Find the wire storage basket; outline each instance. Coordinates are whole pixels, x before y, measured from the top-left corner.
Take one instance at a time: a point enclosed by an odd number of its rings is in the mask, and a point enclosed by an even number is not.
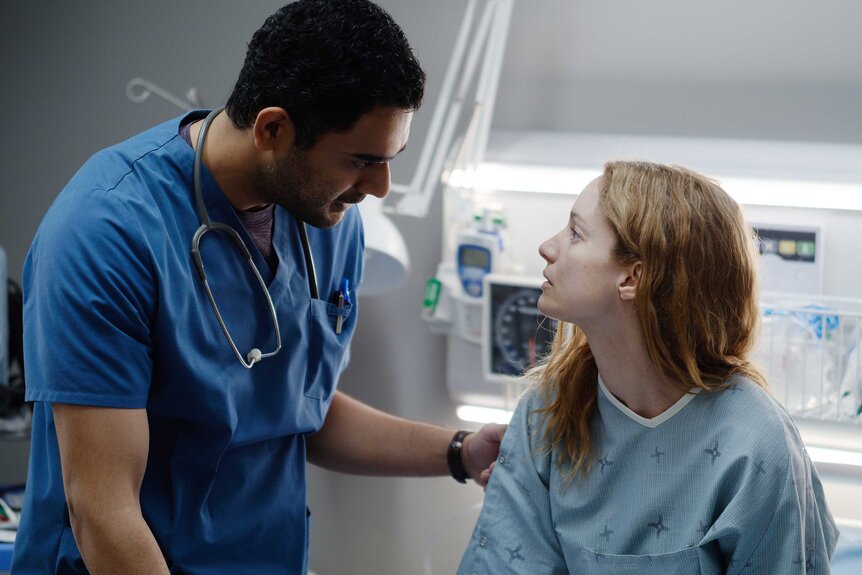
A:
[[[761,303],[762,318],[759,341],[755,351],[755,360],[763,371],[774,395],[795,418],[862,424],[862,311],[862,300],[857,299],[773,294],[764,294]]]

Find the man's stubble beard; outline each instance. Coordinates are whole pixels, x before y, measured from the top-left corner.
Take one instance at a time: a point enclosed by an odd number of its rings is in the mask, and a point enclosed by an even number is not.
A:
[[[329,228],[338,223],[341,218],[333,219],[329,212],[329,197],[332,193],[327,191],[328,186],[320,180],[308,166],[305,154],[301,151],[293,151],[290,155],[276,164],[258,168],[255,173],[254,182],[257,195],[267,203],[276,204],[290,212],[298,219],[318,228]]]

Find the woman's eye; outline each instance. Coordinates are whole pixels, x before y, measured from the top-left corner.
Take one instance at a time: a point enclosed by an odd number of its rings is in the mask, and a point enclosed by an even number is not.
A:
[[[570,226],[571,238],[573,240],[578,239],[581,237],[579,232],[575,229],[571,227]]]

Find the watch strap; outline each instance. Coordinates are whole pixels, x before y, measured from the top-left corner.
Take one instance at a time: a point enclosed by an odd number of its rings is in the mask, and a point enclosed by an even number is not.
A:
[[[458,482],[464,484],[468,478],[468,474],[463,464],[462,453],[463,441],[472,431],[458,430],[453,437],[449,444],[447,451],[447,460],[451,476]]]

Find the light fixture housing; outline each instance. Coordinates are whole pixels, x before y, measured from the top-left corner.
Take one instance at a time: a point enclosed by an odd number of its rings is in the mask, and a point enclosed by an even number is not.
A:
[[[497,130],[492,133],[485,159],[475,170],[457,169],[449,173],[448,184],[485,191],[511,191],[559,194],[577,194],[593,179],[600,175],[603,163],[615,159],[652,161],[688,167],[718,180],[724,189],[741,204],[803,208],[862,211],[862,146],[845,144],[662,137],[621,136],[573,133]]]
[[[383,213],[381,199],[368,196],[358,206],[363,223],[365,239],[365,266],[361,291],[361,295],[381,295],[391,292],[403,284],[409,271],[410,262],[406,244],[400,232],[388,216]]]

